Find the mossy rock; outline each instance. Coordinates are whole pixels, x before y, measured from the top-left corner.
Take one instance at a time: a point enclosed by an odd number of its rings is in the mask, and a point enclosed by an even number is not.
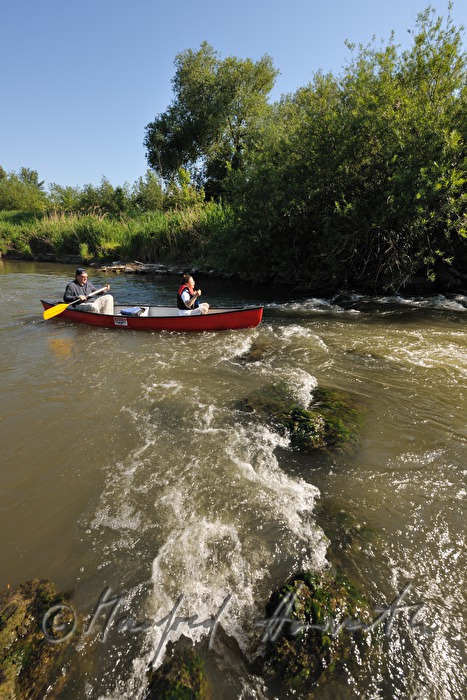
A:
[[[44,697],[47,687],[61,677],[63,680],[62,667],[65,653],[70,641],[64,638],[63,643],[51,643],[46,639],[42,627],[44,615],[56,605],[64,605],[64,610],[71,610],[65,601],[70,597],[64,594],[59,595],[55,587],[49,580],[33,580],[22,584],[14,589],[8,589],[0,594],[0,698],[7,700],[16,700],[22,698],[34,700]],[[54,640],[67,637],[69,631],[74,624],[71,614],[68,620],[62,615],[60,621],[50,617],[49,621],[52,626]]]
[[[359,563],[363,551],[370,549],[379,537],[378,531],[366,522],[357,518],[355,514],[349,511],[347,503],[336,501],[328,498],[318,501],[316,512],[317,523],[321,526],[330,542],[327,552],[327,559],[334,565],[349,572],[349,567],[354,566],[353,577],[360,578]]]
[[[245,352],[241,355],[237,356],[235,359],[239,362],[243,364],[247,364],[259,362],[262,362],[265,358],[269,351],[269,347],[265,343],[257,342],[253,342],[250,348]]]
[[[259,418],[269,421],[279,431],[289,434],[292,448],[306,452],[317,450],[335,449],[340,450],[348,449],[355,444],[359,429],[363,422],[363,412],[352,397],[346,392],[325,388],[316,389],[310,397],[312,403],[306,408],[299,406],[285,382],[270,384],[252,393],[243,403],[245,409],[255,412]]]
[[[288,580],[281,588],[272,595],[266,609],[266,618],[267,631],[262,641],[267,641],[263,673],[264,677],[296,692],[305,697],[315,686],[318,679],[322,682],[333,677],[343,665],[350,663],[355,644],[359,644],[359,655],[363,654],[368,645],[362,644],[365,633],[362,628],[372,620],[371,609],[359,591],[349,580],[326,573],[299,572]],[[274,636],[270,634],[271,630],[275,631]]]
[[[204,669],[204,662],[195,653],[192,649],[181,649],[177,648],[169,653],[159,669],[149,671],[149,690],[145,700],[208,700],[208,685]]]

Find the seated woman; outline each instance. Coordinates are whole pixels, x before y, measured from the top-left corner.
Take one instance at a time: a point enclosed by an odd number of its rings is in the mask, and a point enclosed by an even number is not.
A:
[[[195,282],[191,275],[185,273],[183,276],[183,282],[179,288],[177,296],[177,306],[179,310],[179,316],[207,314],[209,310],[209,303],[199,303],[198,299],[201,294],[201,290],[194,290]]]
[[[104,294],[103,296],[93,297],[88,301],[87,297],[97,290],[89,280],[85,268],[78,268],[75,273],[75,279],[67,284],[63,300],[68,303],[76,301],[80,299],[82,303],[76,304],[73,308],[80,311],[107,314],[113,314],[114,310],[114,303],[113,296],[109,294]],[[106,284],[106,291],[110,290],[110,285]]]

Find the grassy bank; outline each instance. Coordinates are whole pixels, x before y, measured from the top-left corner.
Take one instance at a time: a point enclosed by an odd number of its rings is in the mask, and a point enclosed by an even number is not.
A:
[[[136,259],[147,262],[172,261],[188,258],[193,264],[208,263],[213,241],[223,239],[232,224],[231,210],[213,202],[179,210],[145,212],[135,216],[124,215],[117,217],[98,214],[71,214],[51,212],[46,214],[9,211],[0,212],[0,254],[5,257],[16,257],[33,260],[45,260],[78,257],[84,262],[104,262]]]
[[[314,293],[330,294],[347,289],[365,292],[392,291],[426,293],[449,291],[462,292],[467,289],[467,259],[460,249],[456,257],[457,266],[445,263],[437,265],[436,274],[428,274],[425,266],[417,271],[410,255],[405,273],[391,276],[391,264],[382,257],[378,258],[381,269],[369,278],[349,275],[345,249],[328,251],[328,240],[324,236],[313,248],[310,242],[313,238],[305,227],[297,240],[290,231],[271,230],[267,234],[261,233],[261,225],[229,205],[212,202],[197,202],[191,206],[130,214],[87,213],[0,211],[0,256],[41,261],[68,261],[100,264],[112,262],[137,260],[150,263],[178,263],[193,267],[214,269],[219,273],[254,282],[268,282],[294,284]]]

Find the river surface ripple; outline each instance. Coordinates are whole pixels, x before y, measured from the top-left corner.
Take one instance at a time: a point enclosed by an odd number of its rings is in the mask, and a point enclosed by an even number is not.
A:
[[[1,588],[35,577],[52,579],[60,589],[74,589],[74,605],[89,623],[99,601],[114,600],[121,624],[107,614],[95,619],[93,634],[83,635],[74,675],[61,698],[142,698],[147,662],[162,660],[167,642],[183,635],[197,641],[214,631],[205,623],[221,611],[220,628],[207,661],[216,698],[270,698],[279,696],[246,671],[239,652],[221,641],[233,636],[246,656],[272,589],[298,568],[323,569],[332,559],[361,584],[375,608],[391,604],[410,583],[404,604],[420,606],[415,620],[399,609],[385,635],[383,654],[349,666],[331,689],[319,688],[319,698],[462,698],[467,687],[465,641],[466,617],[465,504],[466,490],[467,298],[460,295],[421,298],[345,296],[333,299],[288,299],[273,290],[202,279],[204,297],[214,305],[265,304],[264,321],[257,329],[209,334],[140,333],[72,326],[59,319],[43,323],[39,298],[60,299],[65,284],[74,274],[70,266],[35,263],[0,262],[1,395],[0,420],[2,455],[0,490]],[[304,407],[317,385],[349,390],[365,408],[366,418],[357,449],[351,454],[306,459],[291,450],[287,440],[239,409],[240,402],[253,390],[275,380],[286,381]],[[110,278],[113,293],[119,302],[172,304],[178,280],[172,276]],[[200,624],[181,624],[168,635],[164,623],[174,610]],[[240,359],[252,348],[261,349],[257,363]],[[98,272],[92,278],[98,287],[104,280]]]

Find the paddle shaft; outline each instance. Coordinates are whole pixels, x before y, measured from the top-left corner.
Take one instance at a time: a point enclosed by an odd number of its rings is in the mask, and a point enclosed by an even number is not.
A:
[[[43,316],[44,320],[46,320],[60,314],[68,308],[74,305],[89,299],[90,298],[102,292],[107,291],[107,286],[97,290],[86,296],[85,300],[77,299],[72,302],[68,303],[58,304],[44,311]]]

